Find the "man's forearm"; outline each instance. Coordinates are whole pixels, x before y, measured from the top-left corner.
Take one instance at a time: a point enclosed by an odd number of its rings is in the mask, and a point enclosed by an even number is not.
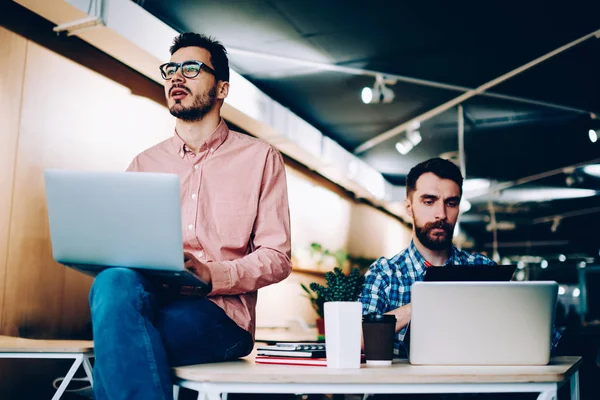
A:
[[[396,323],[395,332],[397,333],[403,328],[407,326],[410,321],[411,317],[411,304],[408,304],[393,310],[385,314],[395,315],[396,319]]]
[[[236,295],[255,291],[265,286],[279,282],[291,274],[292,266],[289,256],[285,253],[274,249],[263,247],[239,259],[226,261],[206,263],[210,271],[212,287],[211,295]]]

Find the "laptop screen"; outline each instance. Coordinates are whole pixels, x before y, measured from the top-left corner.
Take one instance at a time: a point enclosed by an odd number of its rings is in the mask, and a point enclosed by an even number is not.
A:
[[[442,267],[428,267],[424,278],[424,282],[447,281],[510,281],[516,269],[516,265],[496,265],[492,266],[484,265],[449,265]]]

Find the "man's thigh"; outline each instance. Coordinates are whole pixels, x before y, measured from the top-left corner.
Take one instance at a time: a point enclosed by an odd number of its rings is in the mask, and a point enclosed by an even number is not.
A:
[[[166,297],[161,303],[156,316],[156,326],[160,333],[171,365],[176,366],[232,360],[249,354],[253,345],[251,335],[242,329],[226,315],[224,311],[211,301],[203,297],[174,295]]]

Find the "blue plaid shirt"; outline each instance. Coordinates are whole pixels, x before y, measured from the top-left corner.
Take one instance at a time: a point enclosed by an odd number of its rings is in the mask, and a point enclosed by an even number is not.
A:
[[[372,313],[379,314],[384,314],[407,304],[411,303],[411,288],[413,283],[423,281],[427,270],[426,261],[416,248],[412,240],[408,248],[389,259],[382,257],[372,264],[365,276],[365,281],[360,298],[362,303],[363,315]],[[496,263],[485,256],[480,254],[472,254],[459,250],[452,245],[446,265],[496,265]],[[406,356],[408,350],[404,345],[404,339],[407,328],[403,328],[397,334],[394,341],[394,355],[399,356]],[[552,347],[556,347],[561,336],[560,332],[553,330]]]

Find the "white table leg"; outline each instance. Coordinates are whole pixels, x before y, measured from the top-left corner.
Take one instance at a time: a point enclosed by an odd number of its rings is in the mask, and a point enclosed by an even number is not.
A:
[[[90,355],[84,355],[83,358],[82,362],[86,375],[89,380],[91,386],[93,387],[93,382],[92,367],[90,361]]]
[[[573,375],[570,380],[570,399],[573,400],[579,400],[580,398],[579,377],[579,371],[576,371]]]
[[[76,356],[73,364],[66,375],[62,383],[58,388],[56,392],[52,398],[52,400],[59,400],[76,372],[82,363],[83,359],[83,355]]]
[[[553,390],[548,390],[540,393],[538,396],[537,400],[557,400],[557,390],[555,389],[551,389]]]
[[[179,386],[175,385],[173,385],[173,398],[174,400],[178,400],[179,390]]]

